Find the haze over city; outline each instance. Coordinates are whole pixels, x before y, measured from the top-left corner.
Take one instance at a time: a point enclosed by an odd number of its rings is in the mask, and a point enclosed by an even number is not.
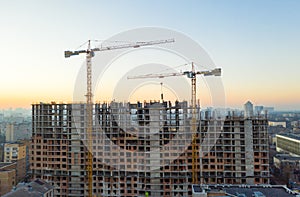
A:
[[[300,2],[295,0],[279,1],[268,0],[264,1],[190,1],[186,4],[179,1],[87,1],[6,1],[1,2],[0,13],[1,34],[0,39],[1,66],[0,79],[0,108],[30,108],[32,103],[43,101],[48,102],[53,101],[72,102],[75,80],[81,66],[84,62],[84,56],[65,59],[63,54],[65,50],[77,49],[82,43],[90,39],[104,40],[120,32],[141,27],[159,27],[166,28],[183,33],[200,44],[209,54],[216,65],[222,68],[222,79],[226,96],[226,107],[241,107],[247,100],[251,100],[255,105],[274,106],[276,110],[300,110],[300,96],[299,85],[300,61],[299,57],[300,45]],[[199,94],[197,96],[204,100],[207,96]],[[160,87],[158,85],[157,94],[159,100]]]

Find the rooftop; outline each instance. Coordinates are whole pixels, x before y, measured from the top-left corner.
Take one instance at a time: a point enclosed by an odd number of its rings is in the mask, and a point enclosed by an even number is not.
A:
[[[192,189],[196,192],[199,191],[199,195],[203,190],[204,189],[208,194],[211,192],[215,193],[215,191],[219,191],[220,195],[223,196],[225,195],[222,195],[223,191],[226,195],[234,197],[244,196],[245,197],[252,197],[254,193],[261,193],[266,197],[295,197],[298,195],[297,193],[292,191],[285,186],[283,185],[222,185],[216,184],[218,185],[201,185],[203,186],[198,185],[194,185]]]
[[[6,170],[6,167],[8,167],[12,165],[16,165],[16,163],[8,162],[0,162],[0,172],[2,170]]]
[[[297,140],[299,140],[300,142],[300,135],[295,134],[291,133],[279,133],[281,134],[276,134],[276,136],[282,136]]]
[[[39,197],[51,190],[53,190],[54,187],[52,186],[48,183],[42,180],[37,179],[29,183],[19,183],[14,190],[4,195],[3,197]]]
[[[282,161],[283,160],[295,161],[299,161],[300,159],[300,157],[292,156],[291,156],[287,154],[278,154],[274,156],[276,159],[277,157],[277,159]]]
[[[4,146],[24,146],[24,144],[23,143],[19,141],[14,141],[16,142],[8,142],[4,143]]]

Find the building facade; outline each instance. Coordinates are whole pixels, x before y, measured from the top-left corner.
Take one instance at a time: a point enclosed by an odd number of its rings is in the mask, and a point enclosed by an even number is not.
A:
[[[16,184],[16,163],[0,163],[0,196],[2,196],[7,193],[11,191]]]
[[[284,167],[289,166],[287,167],[294,170],[300,170],[300,157],[291,156],[288,154],[278,154],[274,156],[273,159],[275,167],[279,169],[283,169]]]
[[[300,158],[300,136],[295,134],[276,134],[276,150],[279,152],[283,152],[288,153],[294,156],[299,156]]]
[[[253,117],[254,114],[253,109],[253,104],[249,101],[247,101],[244,105],[244,116],[247,118]]]
[[[14,124],[12,123],[8,123],[6,126],[6,133],[5,131],[6,142],[13,142],[15,140],[14,137]]]
[[[193,169],[192,135],[196,133],[196,142],[195,171],[198,183],[255,184],[269,183],[268,143],[267,130],[267,119],[263,117],[254,117],[248,118],[231,116],[220,118],[216,116],[205,119],[200,117],[200,110],[193,116],[191,108],[187,102],[177,102],[173,105],[169,102],[119,103],[114,102],[110,103],[95,104],[93,108],[93,164],[93,191],[94,195],[109,196],[162,196],[192,196],[191,188]],[[82,104],[64,104],[49,103],[32,105],[32,144],[30,152],[31,170],[33,178],[39,178],[49,181],[55,188],[54,192],[55,196],[87,196],[87,178],[85,173],[87,160],[87,139],[86,132],[86,106]],[[193,117],[197,119],[193,128]]]
[[[27,157],[26,145],[25,145],[21,143],[5,143],[4,146],[4,162],[16,163],[16,180],[17,182],[21,181],[25,178],[26,174],[26,155]]]
[[[215,133],[206,134],[206,124],[211,124],[208,120],[204,120],[202,125],[202,135],[211,135],[212,140],[217,136],[219,136],[215,144],[208,152],[205,153],[202,160],[203,184],[268,184],[270,175],[269,172],[269,151],[268,146],[267,119],[264,117],[258,117],[246,118],[239,116],[226,116],[223,127],[219,134]],[[202,144],[202,149],[206,146]]]

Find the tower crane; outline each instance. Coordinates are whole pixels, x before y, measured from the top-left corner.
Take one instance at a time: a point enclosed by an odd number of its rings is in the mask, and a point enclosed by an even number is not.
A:
[[[175,73],[155,74],[142,75],[136,76],[130,76],[126,78],[128,79],[132,79],[153,78],[161,78],[177,76],[181,76],[185,75],[189,78],[191,79],[191,85],[192,89],[191,91],[192,97],[191,96],[192,117],[191,123],[192,129],[192,183],[194,184],[198,184],[198,177],[197,173],[198,169],[197,154],[197,148],[196,119],[196,75],[200,75],[209,76],[213,75],[214,76],[221,76],[221,68],[216,68],[212,70],[206,71],[195,71],[194,65],[193,61],[191,64],[192,66],[192,70],[190,71],[181,72]]]
[[[97,52],[129,48],[136,48],[153,45],[171,43],[176,41],[173,39],[168,39],[164,40],[157,40],[145,42],[136,42],[132,43],[115,45],[107,46],[102,46],[99,48],[91,48],[91,40],[88,41],[88,47],[86,50],[66,51],[64,53],[66,59],[72,56],[82,54],[86,54],[86,58],[87,80],[87,85],[86,102],[86,110],[87,122],[86,135],[88,143],[87,146],[88,147],[87,154],[87,165],[86,167],[88,183],[88,197],[92,197],[92,192],[93,180],[92,176],[93,172],[93,166],[92,143],[93,116],[92,85],[92,57],[94,57],[94,53]]]

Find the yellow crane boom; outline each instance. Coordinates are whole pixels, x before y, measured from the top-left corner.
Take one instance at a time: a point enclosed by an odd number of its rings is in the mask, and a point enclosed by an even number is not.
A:
[[[72,56],[82,54],[82,53],[86,54],[87,81],[86,106],[87,125],[86,132],[86,139],[88,140],[87,147],[88,145],[87,156],[87,165],[86,167],[88,183],[88,197],[92,197],[93,189],[92,190],[93,182],[93,176],[92,178],[93,170],[93,165],[92,142],[93,119],[93,117],[92,84],[92,57],[94,57],[94,52],[98,52],[112,50],[128,48],[137,48],[145,46],[153,45],[171,43],[176,41],[173,39],[168,39],[164,40],[159,40],[144,42],[136,42],[132,43],[115,45],[107,46],[103,46],[96,48],[91,48],[91,40],[88,41],[88,46],[87,50],[67,51],[64,52],[65,58],[68,58]]]

